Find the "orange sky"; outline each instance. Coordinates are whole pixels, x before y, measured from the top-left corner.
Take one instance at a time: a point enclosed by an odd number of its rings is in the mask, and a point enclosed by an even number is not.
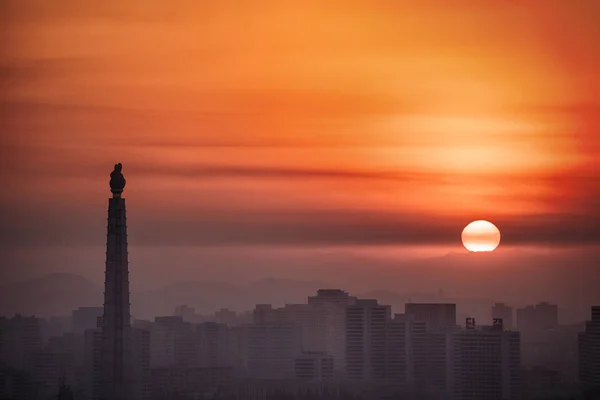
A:
[[[598,220],[600,125],[600,38],[599,1],[452,1],[440,0],[337,2],[309,1],[126,1],[93,9],[84,1],[11,0],[2,2],[1,86],[2,173],[6,188],[0,196],[4,209],[27,214],[65,212],[65,197],[85,202],[80,212],[100,212],[108,194],[108,176],[114,162],[123,162],[128,184],[126,195],[138,210],[140,223],[165,217],[165,210],[174,207],[173,220],[202,220],[201,214],[220,213],[260,219],[266,212],[291,230],[304,213],[340,212],[399,216],[398,221],[461,221],[459,226],[447,228],[458,238],[465,221],[481,218],[511,222],[513,232],[531,232],[570,220],[575,231]]]

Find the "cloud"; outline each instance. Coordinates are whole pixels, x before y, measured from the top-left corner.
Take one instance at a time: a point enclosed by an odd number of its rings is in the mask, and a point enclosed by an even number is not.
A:
[[[462,216],[434,218],[430,215],[424,215],[380,212],[373,210],[346,210],[326,209],[246,212],[238,209],[200,209],[183,213],[163,211],[152,213],[142,212],[130,207],[128,220],[129,242],[135,245],[179,245],[204,246],[227,245],[274,246],[318,246],[405,245],[460,244],[461,229],[476,216],[467,214]],[[2,241],[6,245],[101,245],[105,239],[105,218],[104,209],[99,209],[94,212],[79,205],[66,206],[54,210],[54,214],[45,209],[30,209],[26,212],[13,210],[3,218],[6,222],[0,228]],[[595,215],[554,214],[550,215],[524,215],[520,217],[497,217],[492,220],[502,231],[502,243],[508,245],[548,245],[567,246],[600,243],[600,217]]]

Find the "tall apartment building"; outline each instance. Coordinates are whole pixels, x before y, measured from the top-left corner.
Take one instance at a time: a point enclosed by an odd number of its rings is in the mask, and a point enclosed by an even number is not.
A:
[[[459,332],[450,333],[450,348],[452,359],[448,382],[453,394],[453,400],[505,400],[520,399],[521,393],[520,332],[504,331],[502,325],[476,327],[468,324],[467,329],[463,329]]]
[[[104,310],[103,307],[80,307],[77,309],[72,311],[71,316],[71,322],[72,332],[82,334],[89,329],[96,329],[98,320],[101,319]]]
[[[534,306],[530,305],[523,308],[517,309],[516,314],[517,329],[521,332],[525,340],[535,339],[539,334],[539,333],[549,329],[556,328],[558,325],[558,306],[544,302]]]
[[[315,381],[330,380],[334,378],[334,361],[333,357],[321,352],[304,352],[295,359],[295,378],[302,380],[313,380]]]
[[[262,323],[278,323],[283,321],[283,316],[279,309],[273,308],[272,304],[256,304],[253,313],[253,323],[257,324]]]
[[[243,325],[237,326],[228,329],[227,349],[228,353],[228,360],[230,360],[233,370],[232,374],[237,377],[244,377],[247,375],[248,349],[248,325]]]
[[[228,309],[223,308],[215,312],[215,320],[217,323],[224,324],[231,327],[238,325],[238,316],[236,312]]]
[[[89,329],[84,332],[84,371],[83,375],[84,379],[83,384],[83,400],[96,400],[101,399],[101,363],[102,331],[100,327],[95,329]]]
[[[492,308],[492,319],[502,319],[505,330],[513,330],[514,326],[513,321],[513,316],[514,312],[513,308],[503,303],[496,303]]]
[[[312,311],[314,319],[313,324],[314,329],[309,340],[311,345],[310,350],[321,351],[331,355],[334,359],[334,367],[336,372],[336,376],[341,377],[345,376],[346,358],[346,308],[356,302],[356,297],[350,296],[347,292],[337,289],[321,289],[317,291],[317,295],[308,297],[308,304]]]
[[[5,366],[19,370],[30,371],[33,365],[35,354],[42,350],[43,342],[41,324],[41,320],[35,317],[26,317],[19,315],[10,318],[0,317],[0,360],[2,360]]]
[[[151,398],[151,379],[150,358],[151,354],[150,341],[150,332],[144,329],[132,328],[132,337],[133,341],[132,346],[132,355],[134,367],[132,374],[132,382],[133,392],[135,396],[133,399],[147,400]]]
[[[201,367],[231,367],[234,363],[230,350],[229,341],[229,332],[230,328],[224,324],[213,322],[207,322],[196,325],[194,328],[198,344],[198,361],[197,365]]]
[[[397,386],[406,386],[410,378],[410,349],[409,345],[411,324],[405,314],[396,314],[392,320],[388,322],[386,341],[386,381],[393,383]]]
[[[315,308],[308,304],[287,304],[280,309],[282,315],[281,319],[285,322],[295,324],[300,326],[302,330],[302,345],[304,350],[311,351],[318,351],[321,349],[320,342],[317,331],[317,314]]]
[[[385,379],[387,370],[387,336],[388,324],[391,319],[391,307],[386,305],[379,305],[377,300],[359,299],[352,305],[346,306],[346,374],[348,379],[358,381],[376,381]]]
[[[591,320],[586,322],[585,332],[579,334],[578,342],[579,364],[579,378],[582,389],[587,390],[591,388],[600,386],[600,306],[593,306],[591,310]]]
[[[405,317],[408,321],[409,349],[410,353],[408,363],[408,384],[426,393],[433,398],[443,398],[449,390],[449,370],[448,366],[451,360],[449,333],[457,330],[456,311],[456,305],[451,303],[406,303],[405,308]]]
[[[37,387],[39,398],[54,398],[58,395],[61,379],[70,387],[74,387],[77,385],[74,361],[74,354],[66,352],[52,352],[47,350],[38,352],[34,357],[34,362],[32,372],[32,379]]]
[[[558,305],[545,302],[543,302],[536,305],[536,309],[538,316],[538,323],[542,329],[551,329],[555,328],[559,325],[558,320]]]
[[[63,335],[65,333],[72,331],[72,322],[70,316],[53,316],[47,319],[40,319],[41,324],[42,328],[42,338],[45,343],[49,338]]]
[[[301,355],[302,351],[302,331],[300,326],[290,323],[281,322],[277,323],[257,323],[244,326],[245,340],[245,352],[247,373],[250,378],[261,379],[289,379],[294,377],[295,373],[295,367],[294,363],[297,356]]]
[[[177,366],[197,366],[199,362],[199,337],[194,331],[192,324],[184,321],[182,316],[165,316],[163,317],[156,317],[150,332],[150,346],[152,350],[151,354],[150,363],[151,368]]]
[[[174,315],[182,318],[184,321],[189,322],[195,322],[197,316],[196,312],[194,308],[187,305],[182,305],[175,308]]]
[[[457,325],[456,318],[456,304],[448,303],[407,303],[405,306],[405,314],[417,321],[426,322],[429,330],[441,330],[454,327]]]
[[[151,370],[151,388],[153,399],[204,399],[221,398],[218,394],[220,389],[231,386],[232,376],[232,369],[229,367],[166,367],[164,368],[155,368]]]

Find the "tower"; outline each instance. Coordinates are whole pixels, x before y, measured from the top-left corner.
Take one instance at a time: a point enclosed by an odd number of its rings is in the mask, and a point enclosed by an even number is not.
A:
[[[122,165],[118,163],[111,174],[110,187],[113,197],[109,199],[107,236],[104,304],[103,317],[101,323],[102,336],[101,343],[100,394],[100,400],[129,400],[133,398],[132,383],[133,356],[132,351],[132,335],[130,323],[129,279],[125,199],[121,197],[126,182],[122,172]]]

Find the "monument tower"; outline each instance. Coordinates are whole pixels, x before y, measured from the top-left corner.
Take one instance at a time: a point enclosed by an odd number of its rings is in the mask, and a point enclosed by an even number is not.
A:
[[[126,212],[125,199],[121,196],[126,183],[122,171],[121,163],[115,165],[110,181],[112,196],[109,200],[108,213],[104,302],[102,325],[100,380],[100,400],[129,400],[135,397],[133,391],[133,353],[132,332],[130,322],[130,303]]]

